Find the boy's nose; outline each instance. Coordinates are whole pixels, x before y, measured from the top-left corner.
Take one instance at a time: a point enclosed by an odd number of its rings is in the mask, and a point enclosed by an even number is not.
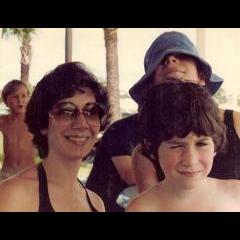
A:
[[[193,166],[197,161],[197,156],[198,158],[196,151],[193,150],[195,149],[187,148],[189,149],[185,149],[185,151],[182,157],[182,164],[187,167]]]
[[[168,55],[164,62],[164,65],[177,64],[179,63],[179,59],[173,55],[169,55],[169,57]]]

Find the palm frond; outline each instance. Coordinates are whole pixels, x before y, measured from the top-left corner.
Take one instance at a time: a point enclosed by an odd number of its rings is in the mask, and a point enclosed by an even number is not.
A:
[[[11,35],[16,36],[17,36],[19,40],[27,39],[31,38],[32,34],[35,34],[36,33],[36,29],[34,28],[2,28],[2,37],[6,36],[7,38],[11,36]]]

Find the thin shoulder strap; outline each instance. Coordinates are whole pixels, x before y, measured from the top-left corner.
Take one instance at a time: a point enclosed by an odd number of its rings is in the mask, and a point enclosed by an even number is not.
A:
[[[99,212],[97,210],[93,205],[91,201],[88,193],[87,190],[82,182],[78,179],[78,180],[80,184],[84,189],[86,193],[87,200],[89,204],[90,208],[92,212]]]
[[[233,111],[234,110],[225,110],[224,115],[224,121],[225,125],[230,127],[233,128],[234,128],[233,112]]]
[[[43,163],[40,163],[37,168],[38,172],[39,186],[39,212],[55,212],[51,204],[48,191],[47,178],[46,173],[42,164]]]

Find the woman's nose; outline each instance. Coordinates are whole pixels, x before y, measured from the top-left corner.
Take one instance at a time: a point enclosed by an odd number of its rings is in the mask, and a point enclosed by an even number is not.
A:
[[[72,123],[72,126],[75,128],[89,128],[89,124],[86,118],[83,113],[79,113],[78,116],[76,116]]]

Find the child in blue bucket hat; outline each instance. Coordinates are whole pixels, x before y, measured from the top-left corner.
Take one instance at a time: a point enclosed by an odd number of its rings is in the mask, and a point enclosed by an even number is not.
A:
[[[154,185],[158,180],[154,167],[148,159],[140,154],[137,125],[138,123],[138,113],[115,122],[105,131],[97,149],[94,161],[93,168],[87,181],[87,187],[101,196],[104,201],[107,211],[123,211],[125,210],[117,205],[116,200],[121,192],[130,186],[137,185],[140,191],[144,190],[150,186]],[[211,95],[217,92],[224,80],[213,73],[210,64],[200,56],[196,48],[185,34],[174,31],[172,32],[166,32],[162,34],[152,43],[145,56],[144,60],[145,74],[129,91],[131,97],[141,106],[142,100],[145,93],[154,85],[160,84],[167,77],[175,77],[177,80],[188,81],[203,85],[210,91]],[[211,174],[220,178],[240,178],[240,142],[237,132],[240,132],[240,124],[233,122],[233,117],[237,117],[238,113],[226,110],[222,112],[225,123],[228,127],[227,134],[231,141],[230,146],[226,155],[219,153],[216,158],[218,159],[214,164]],[[168,57],[172,57],[171,61],[177,61],[182,60],[191,71],[168,71],[162,70],[163,66],[161,63],[165,61],[169,61]],[[194,73],[194,78],[189,74]]]
[[[152,78],[153,74],[157,68],[159,66],[166,56],[173,54],[179,54],[191,57],[195,62],[199,72],[199,77],[205,81],[207,87],[212,95],[215,94],[222,84],[224,80],[217,75],[212,73],[211,67],[209,63],[199,56],[197,49],[187,36],[182,33],[173,31],[171,32],[166,32],[160,35],[152,44],[148,50],[145,56],[144,61],[145,74],[143,76],[129,91],[130,96],[138,103],[140,103],[144,90],[149,88],[149,84]]]

